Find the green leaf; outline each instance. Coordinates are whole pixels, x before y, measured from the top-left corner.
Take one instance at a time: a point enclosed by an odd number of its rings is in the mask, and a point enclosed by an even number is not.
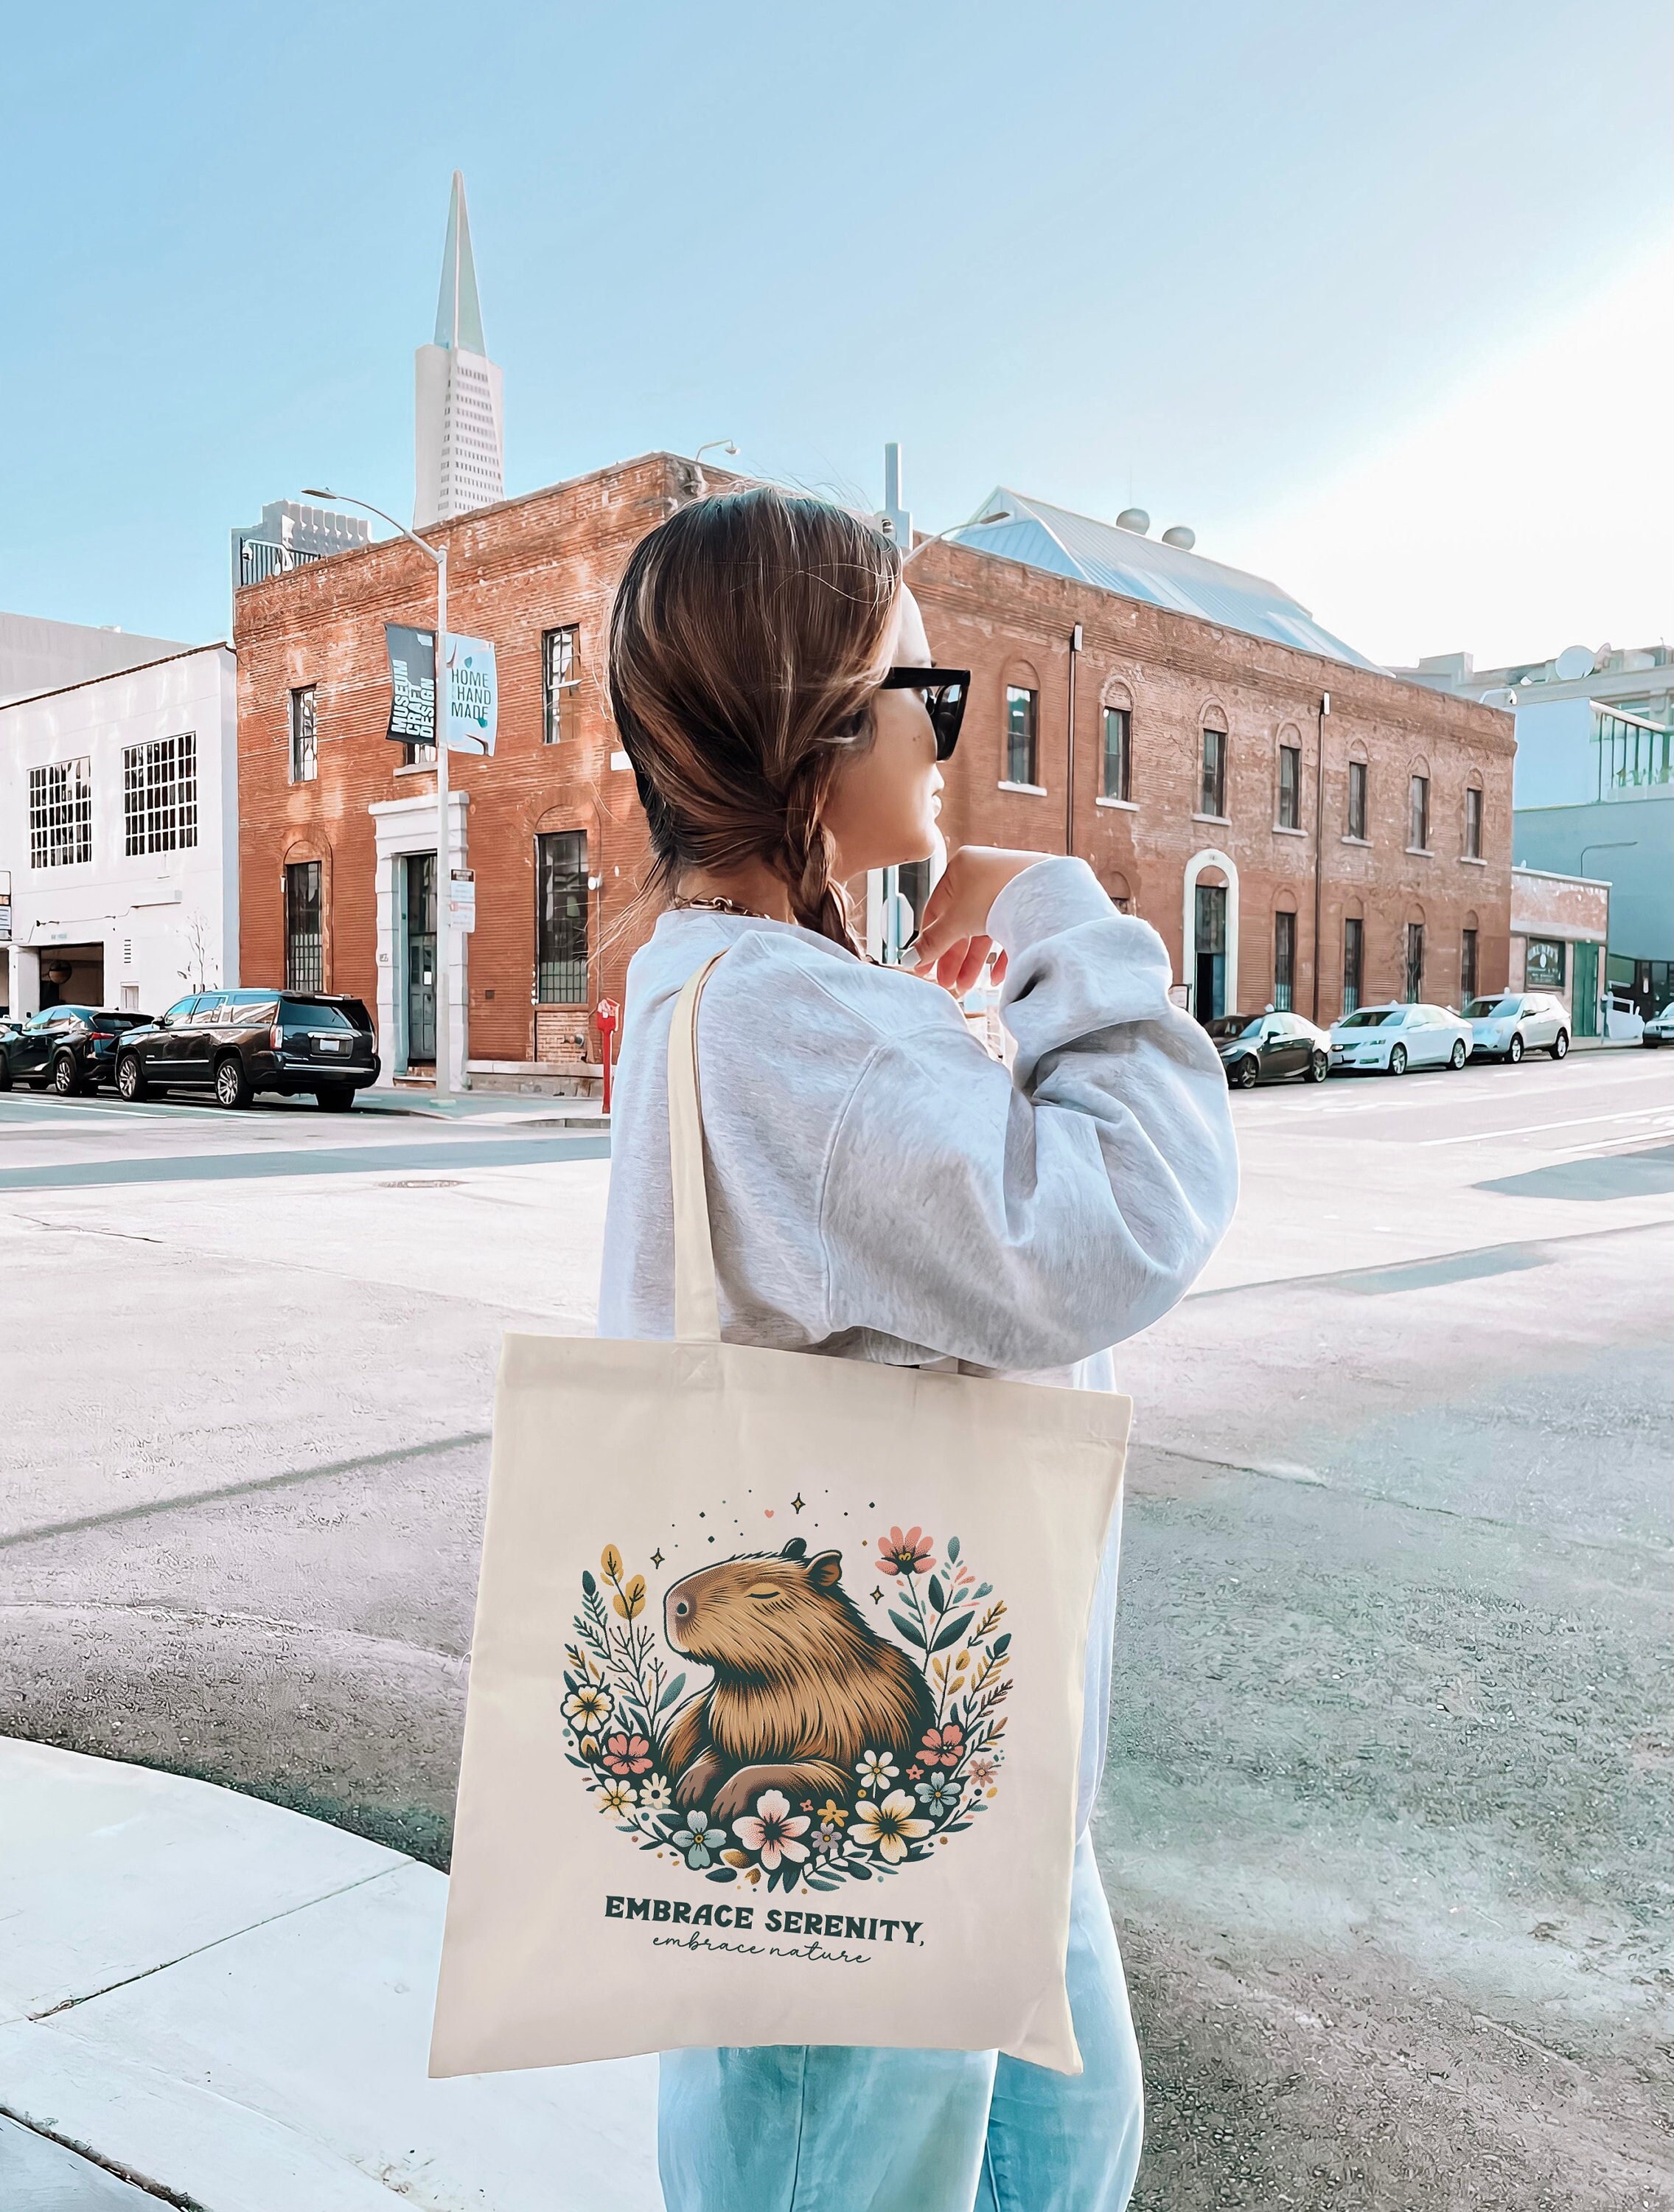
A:
[[[657,1710],[659,1713],[667,1709],[678,1696],[685,1683],[686,1676],[683,1671],[670,1680],[658,1702]]]
[[[736,1870],[730,1868],[722,1867],[711,1869],[707,1872],[705,1878],[712,1881],[719,1882],[734,1882],[737,1878]]]
[[[914,1621],[893,1608],[889,1608],[889,1618],[910,1643],[921,1650],[925,1648],[925,1634]]]
[[[991,1656],[997,1661],[1003,1660],[1009,1649],[1011,1640],[1010,1632],[1007,1632],[996,1638],[991,1649]]]
[[[928,1589],[931,1607],[938,1613],[945,1610],[947,1601],[945,1591],[938,1576],[932,1574],[929,1579]]]
[[[985,1582],[979,1585],[973,1593],[973,1600],[978,1601],[992,1594],[992,1583]]]
[[[595,1595],[597,1588],[595,1578],[590,1571],[584,1571],[581,1578],[582,1586],[585,1596],[591,1598]]]
[[[943,1650],[958,1641],[968,1627],[974,1617],[973,1611],[967,1611],[946,1624],[937,1636],[930,1648],[932,1652]]]
[[[949,1564],[956,1565],[960,1558],[961,1546],[959,1538],[955,1535],[949,1538],[944,1548],[946,1559]]]

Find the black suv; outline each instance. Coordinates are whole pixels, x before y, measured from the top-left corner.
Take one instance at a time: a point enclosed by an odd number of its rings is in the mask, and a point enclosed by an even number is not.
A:
[[[58,1005],[29,1016],[17,1026],[0,1025],[0,1090],[9,1089],[15,1081],[26,1081],[38,1090],[51,1085],[60,1097],[74,1097],[113,1079],[118,1042],[127,1032],[149,1022],[152,1018],[138,1011],[124,1012],[72,1005]]]
[[[155,1021],[124,1036],[116,1062],[116,1087],[124,1101],[143,1099],[149,1092],[189,1088],[211,1089],[217,1102],[227,1109],[246,1106],[256,1092],[312,1093],[324,1109],[350,1108],[355,1091],[373,1084],[380,1070],[371,1018],[360,1000],[341,996],[254,989],[213,991],[183,999]]]

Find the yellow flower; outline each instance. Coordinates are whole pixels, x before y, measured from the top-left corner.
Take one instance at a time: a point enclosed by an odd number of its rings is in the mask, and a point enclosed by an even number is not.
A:
[[[828,1799],[820,1810],[817,1817],[822,1820],[840,1826],[849,1819],[848,1812]]]
[[[886,1862],[895,1865],[907,1857],[910,1843],[931,1832],[931,1821],[912,1817],[916,1810],[914,1801],[903,1790],[895,1790],[876,1805],[863,1799],[855,1808],[853,1838],[866,1847],[875,1849]]]

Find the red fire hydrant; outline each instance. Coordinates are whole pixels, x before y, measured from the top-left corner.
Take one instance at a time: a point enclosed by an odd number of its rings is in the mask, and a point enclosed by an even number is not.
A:
[[[595,1018],[600,1034],[603,1076],[603,1108],[607,1116],[611,1111],[613,1067],[612,1040],[620,1019],[621,1008],[618,1003],[603,997],[595,1008]]]

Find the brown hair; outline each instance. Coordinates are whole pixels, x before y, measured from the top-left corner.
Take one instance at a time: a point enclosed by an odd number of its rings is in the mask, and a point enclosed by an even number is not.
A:
[[[867,705],[882,672],[881,659],[900,586],[901,556],[892,542],[859,515],[815,498],[761,487],[687,504],[639,543],[627,563],[612,612],[610,666],[610,706],[648,817],[654,861],[646,890],[670,894],[686,869],[726,872],[753,858],[766,862],[784,882],[796,920],[807,928],[852,946],[846,899],[830,875],[835,854],[821,817],[840,758],[870,741]]]

